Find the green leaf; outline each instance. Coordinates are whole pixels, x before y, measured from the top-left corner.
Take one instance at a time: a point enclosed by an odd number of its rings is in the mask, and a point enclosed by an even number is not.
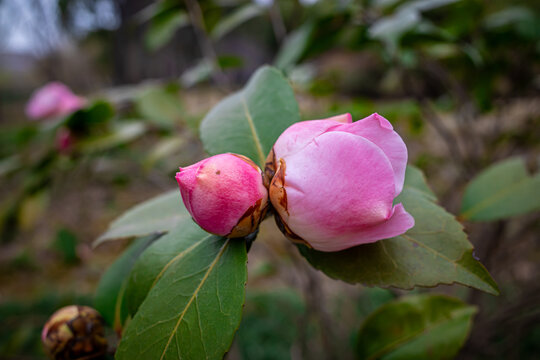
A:
[[[406,180],[404,184],[404,188],[418,191],[427,198],[432,201],[436,202],[437,200],[436,196],[430,188],[427,183],[424,175],[421,170],[413,166],[408,165],[406,169],[406,175],[405,173]],[[400,202],[398,197],[398,199],[396,199],[396,203]]]
[[[153,167],[160,160],[168,158],[172,158],[172,155],[179,153],[180,149],[185,145],[186,139],[182,137],[176,136],[171,136],[160,140],[150,149],[148,153],[143,160],[143,163],[146,169]]]
[[[538,210],[540,209],[540,198],[537,193],[540,188],[540,172],[530,177],[523,158],[511,158],[491,166],[482,172],[467,185],[463,199],[461,209],[461,218],[473,221],[488,221],[501,219],[519,215]]]
[[[18,155],[14,155],[4,158],[0,159],[0,178],[3,178],[20,169],[23,167],[23,163],[21,159],[20,155],[16,154]]]
[[[244,89],[226,98],[219,103],[206,115],[201,124],[201,137],[206,150],[212,155],[229,152],[245,155],[263,167],[267,156],[278,137],[286,128],[300,120],[299,109],[292,89],[287,81],[279,71],[274,68],[266,66],[256,71]]]
[[[156,87],[146,90],[137,97],[136,102],[136,107],[141,116],[146,119],[150,123],[158,126],[171,127],[182,120],[184,112],[180,103],[180,95],[169,92],[162,88]]]
[[[242,321],[236,337],[236,342],[243,359],[278,359],[282,360],[291,359],[291,349],[298,338],[300,321],[305,312],[305,305],[302,298],[297,291],[290,289],[280,289],[274,287],[265,291],[248,291]]]
[[[95,247],[108,240],[133,237],[166,232],[173,228],[179,223],[190,216],[183,204],[182,199],[178,190],[172,190],[145,202],[134,207],[116,220],[110,225],[108,230],[93,243]]]
[[[423,0],[416,0],[414,1],[409,1],[399,6],[398,11],[413,10],[423,12],[425,12],[449,5],[456,2],[461,0],[431,0],[427,1]]]
[[[369,34],[371,38],[379,40],[388,44],[396,44],[402,36],[407,32],[411,30],[421,22],[421,14],[415,9],[405,9],[386,17],[380,19],[373,24],[369,29]]]
[[[216,41],[220,39],[242,24],[264,13],[265,12],[265,8],[253,3],[248,3],[235,11],[218,22],[211,32],[211,37]]]
[[[140,359],[151,360],[180,359],[222,359],[232,342],[233,337],[239,325],[245,296],[245,286],[247,279],[247,258],[245,242],[237,239],[229,239],[207,234],[200,230],[201,234],[196,247],[189,251],[178,254],[179,259],[171,263],[151,290],[135,315],[126,328],[116,354],[116,360]],[[192,223],[193,230],[198,225]]]
[[[131,315],[135,314],[149,292],[161,278],[167,269],[188,255],[199,247],[204,245],[206,241],[214,236],[206,232],[196,225],[191,218],[185,218],[173,229],[172,229],[158,241],[148,248],[136,262],[131,273],[126,289],[128,310]]]
[[[520,6],[508,6],[502,10],[488,15],[483,22],[485,27],[491,30],[506,26],[511,25],[522,23],[528,21],[534,21],[535,16],[533,11],[526,7]]]
[[[219,65],[221,69],[228,69],[239,68],[243,66],[244,64],[243,58],[238,56],[232,55],[222,55],[217,58],[217,60]]]
[[[102,151],[131,142],[132,141],[143,135],[146,130],[145,124],[138,122],[132,122],[128,123],[115,125],[111,132],[104,135],[98,135],[86,138],[75,144],[79,150],[86,153],[90,153]]]
[[[57,231],[56,238],[53,245],[55,249],[58,253],[62,255],[63,261],[66,264],[76,264],[80,260],[77,251],[77,246],[78,240],[76,235],[67,229],[62,228]]]
[[[415,226],[404,234],[398,237],[358,246],[338,252],[320,252],[300,245],[299,250],[313,266],[333,278],[352,283],[360,283],[370,286],[394,287],[409,289],[415,286],[435,286],[439,284],[451,284],[455,282],[482,290],[491,294],[498,294],[497,286],[483,266],[473,258],[472,248],[460,223],[450,214],[433,202],[433,196],[423,181],[419,182],[419,170],[409,169],[406,176],[404,190],[394,202],[403,203],[404,207],[415,218]]]
[[[145,36],[145,45],[151,50],[156,50],[167,44],[173,37],[177,30],[184,26],[188,25],[190,23],[188,15],[183,11],[176,9],[172,9],[155,16]]]
[[[194,65],[183,72],[180,79],[181,83],[184,88],[189,88],[206,81],[210,79],[216,67],[213,65],[212,61],[206,58],[202,58]],[[240,67],[243,65],[243,61],[240,57],[225,55],[217,57],[217,62],[221,70]]]
[[[473,315],[477,312],[476,307],[467,305],[455,298],[439,295],[424,294],[404,297],[396,301],[384,305],[369,316],[363,324],[359,332],[358,355],[359,359],[453,359],[464,343],[471,328]]]
[[[189,68],[184,71],[180,78],[182,86],[185,88],[189,88],[204,81],[208,80],[211,76],[213,71],[213,67],[212,62],[208,59],[202,57],[196,64]]]
[[[96,100],[88,106],[77,111],[68,116],[65,120],[65,126],[75,133],[77,135],[87,135],[91,133],[98,133],[107,128],[109,120],[111,120],[115,113],[114,107],[107,101],[103,100]]]
[[[308,22],[303,25],[294,31],[286,38],[284,43],[276,56],[274,63],[276,67],[285,71],[289,71],[293,66],[297,64],[306,50],[312,33],[314,29],[314,22]]]
[[[94,306],[101,314],[109,325],[119,333],[120,332],[127,317],[126,300],[124,296],[128,277],[135,261],[141,254],[157,237],[153,235],[135,240],[129,247],[108,269],[102,276],[97,288],[94,301]]]

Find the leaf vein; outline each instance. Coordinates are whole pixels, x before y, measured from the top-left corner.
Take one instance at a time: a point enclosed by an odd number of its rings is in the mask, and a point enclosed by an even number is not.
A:
[[[223,254],[225,250],[229,244],[230,240],[227,240],[222,247],[216,257],[212,262],[210,266],[199,284],[183,310],[180,315],[176,324],[162,353],[160,360],[164,360],[163,359],[172,340],[178,330],[178,328],[184,317],[187,311],[190,307],[192,303],[197,296],[203,285],[204,285],[210,274]]]
[[[246,101],[243,95],[242,95],[241,99],[244,110],[245,115],[253,137],[254,138],[257,151],[259,158],[259,165],[264,164],[266,158],[263,151],[261,142],[257,132]]]
[[[510,194],[525,183],[525,184],[529,181],[534,181],[534,176],[527,176],[519,181],[507,186],[501,190],[496,192],[490,197],[489,196],[475,205],[470,208],[461,214],[462,217],[470,219],[470,218],[499,200],[503,198],[510,193]]]
[[[214,235],[208,235],[208,236],[192,245],[178,254],[168,262],[158,274],[154,280],[149,290],[153,288],[161,277],[162,277],[166,270],[174,263],[178,261],[183,257],[209,238],[213,236]]]

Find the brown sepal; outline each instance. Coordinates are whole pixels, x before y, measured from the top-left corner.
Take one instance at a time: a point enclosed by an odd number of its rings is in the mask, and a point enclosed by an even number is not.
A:
[[[278,227],[287,238],[293,242],[303,244],[311,248],[310,244],[302,238],[293,232],[281,216],[281,213],[286,213],[289,217],[287,193],[285,187],[285,182],[286,164],[283,159],[279,159],[279,163],[269,187],[269,196],[275,209],[275,220]]]
[[[273,148],[272,148],[266,160],[265,165],[263,176],[263,181],[266,188],[270,188],[269,187],[275,174],[276,168],[276,161],[275,154]]]
[[[266,212],[268,208],[268,201],[262,204],[263,199],[259,199],[256,203],[245,212],[238,223],[226,237],[231,238],[237,238],[246,236],[254,232],[258,227],[261,221],[265,218]]]

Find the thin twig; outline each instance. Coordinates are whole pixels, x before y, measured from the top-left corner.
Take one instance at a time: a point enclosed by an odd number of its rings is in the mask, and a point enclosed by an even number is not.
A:
[[[286,29],[282,15],[277,0],[269,9],[269,13],[273,30],[277,41],[280,46],[287,34]]]
[[[304,358],[309,358],[309,348],[305,331],[309,321],[309,317],[314,315],[319,324],[321,331],[321,343],[324,354],[321,358],[332,360],[338,358],[338,353],[335,347],[336,342],[331,317],[327,310],[322,289],[320,285],[320,281],[315,270],[302,259],[297,256],[292,256],[294,266],[297,268],[298,272],[302,274],[305,280],[302,285],[305,300],[307,309],[301,324],[304,328],[300,330],[302,350],[302,354]]]
[[[468,163],[466,158],[458,144],[459,140],[444,124],[428,99],[416,89],[410,76],[407,72],[403,72],[403,81],[404,89],[407,93],[411,93],[418,103],[420,104],[421,110],[424,114],[424,118],[431,124],[445,143],[448,149],[450,157],[455,162],[457,166],[463,169],[470,177],[471,171],[467,165]]]
[[[228,81],[219,64],[217,56],[211,40],[207,32],[202,11],[197,1],[193,0],[185,0],[186,5],[188,10],[188,14],[195,31],[198,42],[204,57],[210,61],[213,69],[212,76],[215,82],[222,88],[228,88]]]

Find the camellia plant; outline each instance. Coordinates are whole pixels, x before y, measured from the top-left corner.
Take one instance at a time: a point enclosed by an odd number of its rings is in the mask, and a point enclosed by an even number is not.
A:
[[[241,320],[247,279],[247,253],[254,244],[260,222],[272,217],[283,234],[295,243],[300,254],[314,267],[332,278],[354,284],[405,289],[458,283],[495,295],[499,292],[497,285],[473,254],[473,249],[460,222],[438,205],[420,170],[407,164],[407,147],[388,120],[377,113],[355,122],[348,113],[323,120],[302,121],[292,88],[279,70],[264,66],[254,74],[245,88],[221,101],[202,119],[200,136],[210,157],[190,166],[181,168],[175,177],[180,187],[137,206],[113,222],[95,245],[121,238],[136,238],[104,275],[97,289],[95,307],[121,337],[115,355],[117,359],[222,359],[230,347]],[[366,320],[360,332],[368,337],[360,341],[362,358],[377,358],[396,349],[376,338],[377,334],[392,334],[387,339],[395,344],[410,338],[411,334],[445,321],[457,345],[431,350],[445,352],[445,357],[455,354],[465,339],[475,308],[446,296],[414,295],[384,306]],[[407,315],[399,310],[406,305],[421,322],[407,323]],[[399,328],[391,321],[398,318],[402,321]]]

